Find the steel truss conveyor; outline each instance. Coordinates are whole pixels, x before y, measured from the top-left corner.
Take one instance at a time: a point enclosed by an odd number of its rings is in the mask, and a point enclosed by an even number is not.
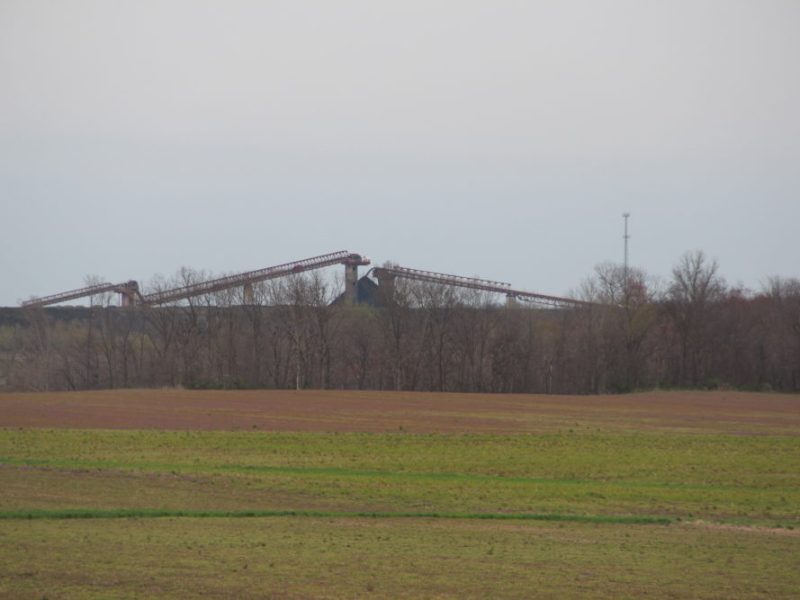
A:
[[[159,305],[242,286],[245,300],[252,301],[253,284],[267,280],[341,264],[345,266],[346,298],[354,301],[357,283],[357,266],[370,265],[369,257],[344,250],[252,271],[227,276],[175,288],[142,295],[137,282],[133,280],[118,284],[114,284],[105,282],[48,296],[30,299],[22,302],[22,307],[42,307],[110,292],[120,293],[122,306],[142,305]]]
[[[592,303],[574,299],[548,295],[514,289],[508,283],[460,276],[421,270],[398,266],[376,267],[369,271],[381,282],[389,282],[397,278],[478,290],[493,293],[504,294],[511,301],[516,300],[559,308],[581,306],[591,306]]]
[[[83,298],[110,292],[115,292],[121,294],[121,305],[128,306],[137,302],[140,297],[138,282],[132,280],[122,283],[114,284],[105,282],[81,288],[47,296],[29,299],[21,303],[23,307],[43,307],[71,300]]]
[[[121,295],[121,306],[143,305],[147,306],[160,305],[238,287],[242,287],[245,304],[253,301],[253,284],[269,280],[340,264],[345,266],[345,300],[353,303],[357,302],[358,266],[370,265],[369,257],[344,250],[327,254],[178,287],[142,295],[137,282],[133,280],[117,284],[103,283],[22,302],[23,307],[41,307],[109,292],[115,292]],[[509,283],[427,271],[398,266],[375,267],[371,271],[382,285],[391,286],[396,278],[464,288],[505,295],[510,302],[521,301],[558,308],[582,306],[593,306],[590,302],[514,289]]]
[[[144,295],[141,300],[142,304],[149,305],[159,305],[237,287],[243,287],[245,298],[252,295],[252,285],[267,280],[341,264],[354,270],[361,265],[370,265],[370,260],[365,256],[345,250],[252,271],[232,275],[168,290],[156,292]]]

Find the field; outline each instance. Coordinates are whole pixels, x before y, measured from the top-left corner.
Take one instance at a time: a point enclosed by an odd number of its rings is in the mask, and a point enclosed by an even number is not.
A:
[[[142,391],[0,395],[0,596],[13,598],[118,597],[509,597],[793,598],[800,589],[800,397],[768,394],[671,392],[595,397],[329,392],[234,392]]]

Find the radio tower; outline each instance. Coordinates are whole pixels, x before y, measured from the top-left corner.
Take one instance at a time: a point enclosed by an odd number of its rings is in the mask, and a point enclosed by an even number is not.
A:
[[[626,212],[622,215],[624,219],[624,261],[623,265],[624,271],[624,282],[627,287],[628,279],[629,258],[628,253],[628,244],[630,237],[628,233],[628,220],[630,216],[630,212]]]

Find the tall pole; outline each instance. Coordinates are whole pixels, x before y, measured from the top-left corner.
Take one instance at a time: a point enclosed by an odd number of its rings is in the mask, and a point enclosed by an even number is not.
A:
[[[624,263],[624,282],[627,287],[628,277],[629,260],[628,249],[628,244],[630,237],[628,233],[628,220],[630,216],[630,213],[626,212],[622,215],[624,219]]]

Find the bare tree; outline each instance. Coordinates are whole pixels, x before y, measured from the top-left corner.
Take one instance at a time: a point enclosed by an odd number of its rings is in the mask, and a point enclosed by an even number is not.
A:
[[[672,282],[668,289],[666,306],[679,340],[680,352],[678,381],[681,386],[697,386],[703,373],[702,363],[712,342],[707,336],[713,303],[720,300],[725,290],[725,282],[717,275],[718,265],[715,260],[709,260],[701,249],[684,254],[672,271]]]
[[[590,307],[546,309],[499,303],[494,295],[400,279],[378,282],[376,306],[336,304],[341,286],[315,273],[261,282],[244,293],[241,288],[211,293],[163,306],[115,307],[113,293],[94,298],[89,308],[27,308],[19,311],[19,324],[8,324],[0,310],[0,384],[13,389],[47,390],[146,385],[294,387],[565,393],[592,393],[629,390],[649,386],[706,386],[717,381],[740,387],[797,391],[800,387],[800,280],[775,277],[768,279],[760,293],[725,286],[715,262],[697,250],[681,256],[663,293],[659,282],[638,269],[603,262],[582,285],[579,295],[596,303]],[[205,281],[210,275],[185,268],[169,279],[155,278],[149,287],[158,291]]]
[[[800,391],[800,279],[774,276],[767,279],[762,295],[763,305],[760,309],[762,338],[762,353],[765,364],[760,375],[761,385],[768,385],[787,391]]]

